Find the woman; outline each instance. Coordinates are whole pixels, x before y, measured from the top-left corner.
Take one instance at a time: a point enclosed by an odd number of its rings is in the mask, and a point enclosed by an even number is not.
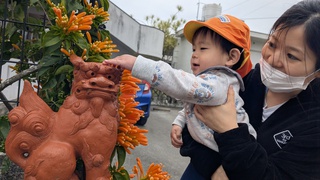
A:
[[[219,148],[219,153],[224,171],[229,179],[253,179],[257,180],[264,179],[320,179],[320,62],[320,0],[306,0],[298,3],[289,9],[275,22],[268,40],[262,50],[262,57],[259,64],[244,78],[245,92],[241,95],[245,103],[244,107],[249,115],[250,122],[257,131],[257,140],[252,138],[243,124],[237,124],[232,92],[229,90],[228,102],[224,105],[213,107],[196,106],[196,116],[216,132],[214,136]],[[197,173],[193,165],[186,170],[186,174]],[[198,163],[195,165],[205,167],[207,165]],[[217,156],[212,154],[208,153],[208,156]]]

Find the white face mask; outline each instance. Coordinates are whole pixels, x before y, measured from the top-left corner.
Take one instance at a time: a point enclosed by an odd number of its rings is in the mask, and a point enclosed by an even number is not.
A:
[[[320,69],[314,72],[307,76],[303,77],[297,77],[291,76],[278,70],[274,68],[269,64],[262,58],[260,59],[261,79],[263,83],[267,88],[273,92],[282,93],[289,93],[298,90],[305,90],[309,84],[315,77],[314,77],[306,83],[306,79],[313,75],[320,70]]]

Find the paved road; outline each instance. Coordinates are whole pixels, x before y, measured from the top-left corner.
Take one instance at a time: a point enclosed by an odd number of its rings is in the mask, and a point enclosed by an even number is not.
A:
[[[179,180],[182,174],[189,162],[189,158],[183,157],[179,154],[179,149],[175,148],[171,145],[170,134],[171,128],[171,124],[173,120],[176,116],[178,112],[181,108],[172,108],[153,106],[148,121],[145,125],[140,127],[141,128],[148,129],[147,138],[148,136],[148,146],[139,146],[132,150],[132,154],[128,154],[126,159],[125,166],[127,170],[131,173],[131,169],[136,163],[136,157],[140,158],[144,166],[145,171],[152,162],[157,163],[162,163],[164,166],[164,170],[168,172],[171,176],[171,180]]]

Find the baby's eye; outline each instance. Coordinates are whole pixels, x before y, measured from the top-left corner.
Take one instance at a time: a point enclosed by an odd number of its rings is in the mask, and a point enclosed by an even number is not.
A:
[[[199,49],[204,50],[209,49],[205,47],[202,47]]]
[[[270,41],[268,41],[268,44],[270,48],[275,48],[276,47],[274,43]]]

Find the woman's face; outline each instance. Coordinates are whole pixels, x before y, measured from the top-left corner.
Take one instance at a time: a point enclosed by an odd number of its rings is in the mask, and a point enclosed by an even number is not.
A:
[[[304,30],[305,30],[303,25],[299,26],[293,27],[289,29],[285,29],[280,31],[276,30],[270,37],[262,49],[262,55],[263,59],[267,61],[271,66],[291,76],[302,77],[309,75],[315,71],[316,57],[314,53],[308,48],[305,42],[304,34]]]

